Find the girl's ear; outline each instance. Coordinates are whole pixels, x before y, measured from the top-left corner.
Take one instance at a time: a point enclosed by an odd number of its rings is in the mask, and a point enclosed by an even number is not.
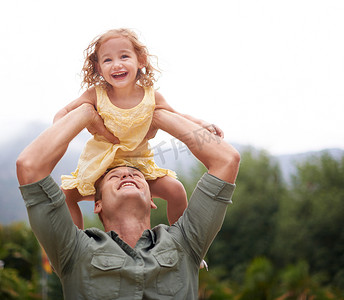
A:
[[[101,69],[99,65],[99,63],[95,63],[96,71],[97,71],[99,75],[103,76]]]
[[[146,67],[147,63],[147,56],[148,55],[144,54],[140,57],[139,62],[139,69],[143,69],[142,68]]]

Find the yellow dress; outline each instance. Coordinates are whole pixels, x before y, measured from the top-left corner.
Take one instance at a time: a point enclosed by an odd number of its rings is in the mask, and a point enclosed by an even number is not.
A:
[[[80,194],[84,196],[95,194],[94,184],[98,178],[100,178],[108,168],[124,165],[137,167],[145,176],[146,180],[152,180],[167,175],[176,178],[176,174],[171,170],[159,168],[155,163],[153,158],[154,154],[150,148],[148,141],[145,137],[150,127],[155,107],[155,94],[153,88],[144,88],[145,93],[141,102],[135,107],[128,109],[121,109],[112,104],[106,92],[106,90],[100,87],[96,87],[97,101],[97,110],[104,121],[105,126],[120,140],[120,144],[112,144],[97,135],[93,136],[87,143],[80,157],[76,171],[68,175],[61,176],[63,190],[77,188]]]

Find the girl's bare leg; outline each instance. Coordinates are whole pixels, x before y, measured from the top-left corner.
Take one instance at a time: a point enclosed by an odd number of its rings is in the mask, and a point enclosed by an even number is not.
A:
[[[66,202],[71,215],[74,223],[78,228],[83,229],[84,229],[84,226],[82,213],[78,204],[79,201],[86,200],[93,200],[94,196],[89,196],[85,197],[80,194],[76,188],[70,190],[66,190],[62,189],[66,197]]]
[[[180,181],[169,176],[166,176],[148,181],[150,187],[151,193],[153,198],[159,198],[163,199],[167,201],[167,214],[168,220],[171,225],[176,222],[183,213],[187,206],[187,196],[184,187]]]

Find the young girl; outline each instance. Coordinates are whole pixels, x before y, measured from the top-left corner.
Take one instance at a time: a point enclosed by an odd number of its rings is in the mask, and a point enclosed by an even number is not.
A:
[[[126,29],[118,29],[108,31],[94,40],[85,51],[86,57],[83,69],[83,86],[87,85],[87,90],[77,99],[58,112],[54,118],[54,122],[72,110],[84,103],[92,103],[102,118],[106,127],[118,138],[119,142],[115,144],[105,141],[102,137],[95,135],[88,141],[80,157],[76,171],[69,176],[62,176],[62,188],[66,195],[66,200],[74,221],[79,228],[83,228],[83,219],[77,202],[88,198],[95,193],[94,184],[104,173],[109,168],[121,165],[137,167],[144,175],[150,186],[152,197],[158,197],[167,201],[167,214],[170,224],[174,223],[182,214],[187,205],[187,197],[183,186],[176,178],[176,174],[170,170],[159,168],[153,160],[153,153],[150,149],[146,135],[150,126],[154,110],[160,108],[175,112],[158,92],[153,89],[155,70],[150,61],[150,55],[147,49],[138,39],[133,31]],[[206,128],[212,133],[223,137],[223,133],[217,126],[183,115],[187,118]]]

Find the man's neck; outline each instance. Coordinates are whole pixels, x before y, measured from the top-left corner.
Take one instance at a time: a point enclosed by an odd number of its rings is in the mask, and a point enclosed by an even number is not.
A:
[[[127,216],[127,217],[121,220],[117,220],[112,222],[108,221],[104,221],[104,228],[106,232],[113,230],[117,233],[120,238],[130,246],[134,248],[136,244],[141,237],[145,229],[150,229],[150,223],[146,221],[139,220],[136,218],[131,218]]]

